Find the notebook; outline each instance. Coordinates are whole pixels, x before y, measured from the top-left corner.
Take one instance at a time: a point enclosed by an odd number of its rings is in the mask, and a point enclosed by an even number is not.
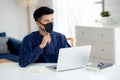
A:
[[[69,48],[61,48],[59,51],[59,53],[57,65],[49,66],[47,66],[47,68],[57,71],[64,71],[68,70],[79,69],[84,67],[88,64],[91,48],[91,46],[90,45],[86,45],[86,46],[73,47]]]

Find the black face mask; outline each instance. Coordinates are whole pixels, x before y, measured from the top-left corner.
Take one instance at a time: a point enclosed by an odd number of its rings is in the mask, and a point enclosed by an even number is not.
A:
[[[42,24],[40,21],[40,25],[41,24],[45,27],[45,31],[49,33],[51,33],[53,30],[53,22],[48,23],[46,24]]]

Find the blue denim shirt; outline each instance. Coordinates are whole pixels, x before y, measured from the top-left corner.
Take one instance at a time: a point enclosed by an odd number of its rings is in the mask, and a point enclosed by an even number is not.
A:
[[[43,37],[40,33],[39,31],[35,31],[37,32],[33,32],[25,37],[22,42],[21,49],[19,55],[20,59],[19,57],[19,64],[21,67],[25,67],[32,63],[36,62],[43,63],[56,63],[58,58],[59,50],[61,48],[63,48],[70,47],[70,46],[67,41],[65,36],[63,34],[56,32],[53,31],[50,35],[51,37],[51,43],[47,44],[48,45],[44,48],[42,49],[38,46],[41,44]]]

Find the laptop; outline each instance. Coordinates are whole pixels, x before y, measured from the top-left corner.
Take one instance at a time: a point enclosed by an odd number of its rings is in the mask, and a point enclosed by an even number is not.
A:
[[[91,46],[90,45],[86,45],[86,46],[73,47],[67,48],[61,48],[59,51],[58,60],[57,65],[47,66],[47,68],[57,71],[63,71],[77,69],[83,68],[88,64],[91,48]]]

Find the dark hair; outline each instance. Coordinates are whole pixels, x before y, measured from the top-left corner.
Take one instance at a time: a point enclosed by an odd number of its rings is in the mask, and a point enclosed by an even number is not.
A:
[[[35,21],[39,21],[37,20],[43,16],[43,15],[52,14],[54,13],[54,10],[50,8],[44,6],[42,7],[41,7],[35,10],[35,11],[33,15]]]

